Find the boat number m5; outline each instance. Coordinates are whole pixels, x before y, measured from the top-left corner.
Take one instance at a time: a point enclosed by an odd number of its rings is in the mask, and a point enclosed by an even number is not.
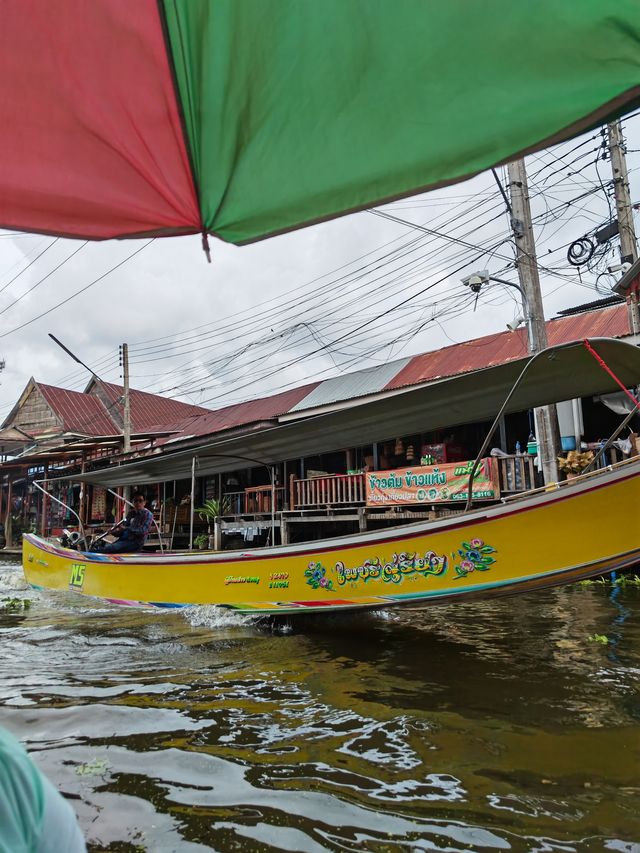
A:
[[[70,588],[76,588],[80,589],[83,587],[85,575],[85,564],[77,563],[73,563],[71,566],[71,570],[69,584]]]

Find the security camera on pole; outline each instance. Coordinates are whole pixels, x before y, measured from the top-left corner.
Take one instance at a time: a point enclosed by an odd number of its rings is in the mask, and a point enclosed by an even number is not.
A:
[[[547,347],[548,344],[535,248],[528,189],[524,160],[520,159],[507,164],[511,205],[511,223],[516,245],[516,261],[519,280],[525,299],[529,331],[529,349],[531,353],[536,353]],[[558,468],[557,461],[560,445],[560,439],[557,413],[555,405],[538,407],[534,410],[538,448],[545,484],[558,481]]]

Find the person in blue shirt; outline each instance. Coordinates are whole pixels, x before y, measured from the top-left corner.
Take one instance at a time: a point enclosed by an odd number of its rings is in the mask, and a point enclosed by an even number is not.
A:
[[[86,845],[71,806],[39,769],[18,741],[4,729],[0,729],[0,853],[86,853]]]
[[[132,553],[142,549],[153,523],[153,514],[145,507],[146,499],[142,492],[136,492],[132,497],[133,507],[122,522],[114,528],[113,532],[119,532],[118,539],[104,546],[103,553]]]

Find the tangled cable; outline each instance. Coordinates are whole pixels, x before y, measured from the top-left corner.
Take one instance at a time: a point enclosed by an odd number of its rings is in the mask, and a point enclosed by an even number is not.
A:
[[[582,266],[589,263],[593,256],[596,248],[594,243],[589,237],[582,237],[572,242],[568,249],[567,259],[570,264],[576,267]]]

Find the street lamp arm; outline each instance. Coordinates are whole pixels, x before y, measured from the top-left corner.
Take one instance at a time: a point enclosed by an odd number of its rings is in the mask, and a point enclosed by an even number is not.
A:
[[[519,284],[491,275],[489,276],[489,280],[517,289],[520,293],[525,307],[528,308],[527,301],[525,293],[523,289]]]

